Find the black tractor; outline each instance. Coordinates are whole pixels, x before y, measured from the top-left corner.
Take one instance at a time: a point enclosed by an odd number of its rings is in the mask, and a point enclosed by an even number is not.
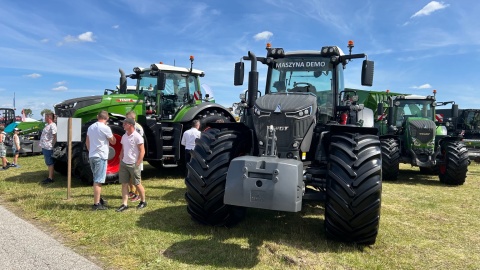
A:
[[[325,235],[331,239],[362,244],[374,244],[379,229],[382,183],[381,146],[373,120],[373,111],[352,100],[341,98],[344,94],[343,70],[352,59],[366,58],[366,54],[350,54],[354,44],[349,42],[349,55],[344,54],[338,46],[327,46],[315,51],[304,51],[286,52],[281,48],[273,48],[267,45],[267,57],[256,57],[252,51],[242,58],[251,62],[249,76],[248,91],[241,95],[242,100],[236,107],[241,109],[240,123],[215,123],[203,133],[192,153],[192,160],[187,164],[188,174],[185,180],[187,188],[186,197],[188,213],[199,223],[217,226],[232,226],[245,217],[247,208],[256,208],[294,212],[301,211],[303,201],[320,201],[325,203]],[[364,59],[362,69],[362,85],[372,86],[374,62]],[[265,93],[258,92],[258,81],[257,62],[268,66]],[[244,62],[235,63],[235,85],[242,85],[244,76]]]

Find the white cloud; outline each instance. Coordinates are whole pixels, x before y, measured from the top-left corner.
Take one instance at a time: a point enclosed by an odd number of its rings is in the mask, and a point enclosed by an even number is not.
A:
[[[112,27],[113,29],[117,29],[121,26],[117,25],[113,25]]]
[[[262,40],[269,41],[273,35],[273,33],[268,31],[262,31],[264,32],[257,33],[254,37],[255,40],[258,41]]]
[[[28,77],[34,79],[41,77],[43,75],[36,73],[31,73],[33,74],[25,75],[23,76]]]
[[[436,11],[439,10],[443,9],[449,6],[449,4],[445,4],[442,2],[432,1],[430,2],[420,10],[415,13],[415,14],[410,17],[412,18],[422,16],[427,16]]]
[[[60,82],[56,82],[55,85],[60,85],[58,86],[63,85],[64,85],[68,82],[64,81],[58,81]]]
[[[53,91],[64,91],[68,90],[68,88],[64,86],[58,86],[60,87],[52,88]]]
[[[95,42],[93,34],[94,33],[89,31],[81,34],[75,37],[76,36],[67,35],[69,36],[64,37],[63,41],[59,42],[58,45],[61,46],[66,43],[83,42]]]
[[[45,38],[39,41],[42,43],[48,43],[49,41],[49,39]]]
[[[433,87],[431,85],[427,83],[428,84],[424,84],[419,86],[413,86],[410,88],[417,89],[429,89]]]
[[[93,35],[93,33],[91,32],[86,32],[84,33],[79,35],[78,37],[79,41],[88,42],[94,42]]]

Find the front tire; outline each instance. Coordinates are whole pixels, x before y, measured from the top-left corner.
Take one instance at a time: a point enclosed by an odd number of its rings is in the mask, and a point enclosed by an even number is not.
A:
[[[375,243],[379,228],[382,184],[382,159],[381,144],[377,136],[346,133],[332,134],[330,147],[329,168],[327,179],[327,197],[325,205],[325,232],[327,237],[337,240],[369,245]]]
[[[400,154],[400,149],[398,141],[393,138],[381,139],[382,164],[382,176],[383,180],[393,180],[393,181],[398,179],[399,172]]]
[[[185,196],[187,204],[187,210],[193,219],[200,223],[215,226],[232,226],[245,218],[245,208],[231,205],[227,205],[223,203],[228,168],[232,159],[242,155],[249,151],[251,146],[248,135],[238,131],[228,130],[221,131],[213,128],[205,131],[197,141],[196,145],[193,151],[191,160],[187,165],[188,173],[185,181],[187,189]]]
[[[448,185],[463,185],[465,181],[468,168],[469,161],[468,156],[468,151],[466,147],[463,143],[456,141],[447,141],[441,145],[441,158],[442,162],[438,165],[439,171],[439,176],[440,182],[444,183]]]

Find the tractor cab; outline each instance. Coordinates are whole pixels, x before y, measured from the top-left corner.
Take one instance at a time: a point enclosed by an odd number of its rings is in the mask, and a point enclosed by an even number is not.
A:
[[[16,121],[15,112],[13,109],[7,108],[0,108],[0,126],[6,127],[10,124]]]
[[[204,72],[200,70],[184,68],[161,64],[152,64],[150,68],[144,68],[136,67],[133,69],[134,73],[126,76],[127,77],[136,80],[136,86],[134,91],[139,94],[144,96],[144,100],[146,117],[151,117],[155,116],[158,119],[172,120],[188,105],[193,105],[197,103],[197,100],[201,99],[201,87],[199,81],[199,77],[204,77]],[[128,87],[122,88],[122,79],[121,77],[120,92],[124,91],[128,91]],[[193,56],[189,59],[193,64]]]

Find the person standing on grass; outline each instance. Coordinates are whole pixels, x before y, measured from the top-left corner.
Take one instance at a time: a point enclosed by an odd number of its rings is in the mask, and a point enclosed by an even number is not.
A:
[[[7,170],[10,166],[10,164],[7,160],[6,155],[6,149],[5,142],[6,134],[4,131],[4,126],[0,126],[0,157],[2,160],[2,168],[3,170]]]
[[[10,166],[13,167],[18,167],[18,162],[19,152],[21,149],[20,144],[20,140],[18,134],[20,130],[21,129],[15,128],[14,127],[13,143],[12,147],[12,151],[14,156],[12,165]]]
[[[140,196],[139,192],[135,187],[134,183],[133,182],[133,177],[130,177],[129,185],[129,189],[128,196],[132,202],[134,202],[140,200]],[[137,122],[135,122],[135,129],[143,138],[144,132],[143,127]],[[134,120],[136,120],[136,114],[134,111],[130,111],[126,114],[126,118],[130,118]],[[143,171],[143,161],[140,165],[140,170]]]
[[[57,134],[57,127],[53,120],[54,120],[54,113],[45,113],[45,120],[47,124],[44,128],[42,132],[40,140],[39,145],[42,149],[42,153],[44,157],[45,164],[47,165],[48,171],[48,177],[41,182],[42,184],[46,184],[54,182],[54,161],[52,157],[53,152],[53,148],[56,142]]]
[[[85,144],[89,153],[89,161],[93,176],[93,181],[94,203],[91,210],[107,210],[106,203],[101,197],[101,192],[102,186],[105,182],[107,167],[109,148],[109,143],[116,145],[116,139],[113,135],[111,128],[107,124],[109,117],[107,111],[103,110],[97,114],[97,122],[93,124],[88,128],[86,140]]]
[[[126,118],[123,123],[123,126],[126,132],[121,138],[122,149],[120,153],[120,160],[119,181],[122,186],[122,205],[115,211],[122,212],[128,208],[128,185],[131,178],[133,178],[133,182],[140,195],[140,202],[137,207],[137,209],[144,209],[147,205],[145,197],[145,190],[141,183],[141,171],[140,166],[143,162],[143,158],[145,153],[144,142],[143,138],[135,129],[135,121],[130,118]]]
[[[194,149],[195,145],[195,140],[201,136],[201,132],[199,131],[200,125],[200,121],[198,120],[193,120],[192,125],[192,126],[189,130],[185,131],[182,137],[181,144],[185,146],[185,164],[186,164],[190,161],[191,157],[191,151]]]

